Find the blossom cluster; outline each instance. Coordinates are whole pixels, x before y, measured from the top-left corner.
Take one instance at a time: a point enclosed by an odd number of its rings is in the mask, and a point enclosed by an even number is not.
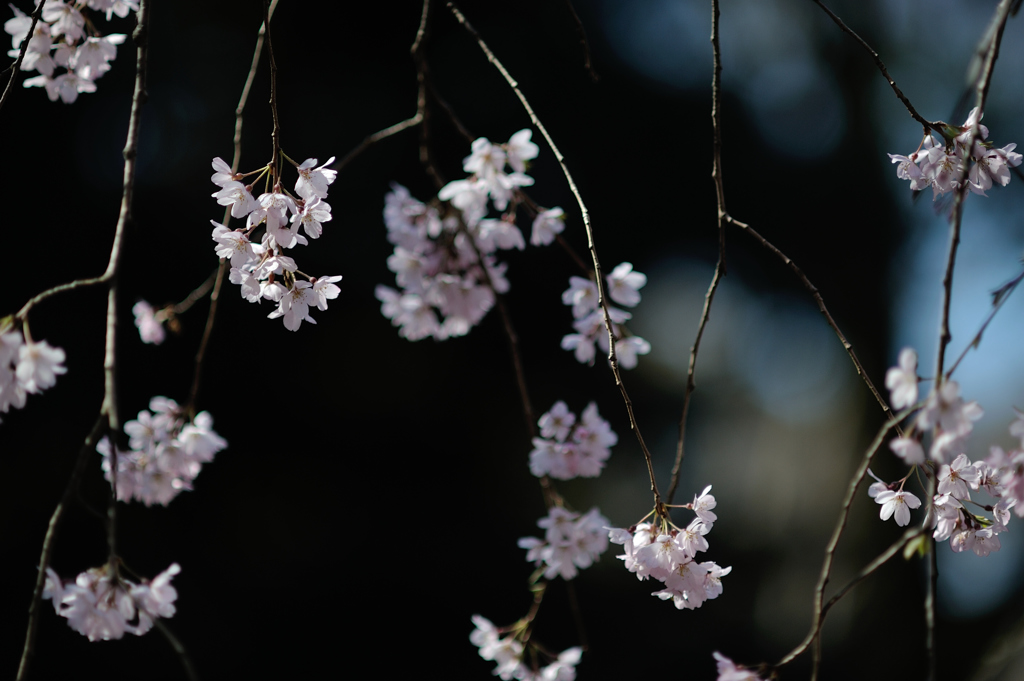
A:
[[[608,422],[599,415],[596,403],[592,402],[585,408],[578,423],[575,414],[569,411],[565,402],[557,401],[551,410],[543,414],[538,421],[541,437],[534,437],[532,443],[534,448],[529,455],[530,471],[537,477],[548,475],[556,479],[567,480],[577,477],[598,477],[611,453],[609,448],[617,444],[618,438]]]
[[[576,674],[575,668],[582,656],[582,647],[572,647],[555,656],[546,654],[553,660],[544,667],[528,666],[524,661],[525,645],[513,634],[508,634],[480,615],[472,615],[472,621],[475,627],[470,636],[470,641],[479,648],[479,654],[483,659],[496,662],[497,666],[492,673],[505,681],[516,679],[523,681],[574,681]],[[542,654],[546,653],[531,642],[529,645]]]
[[[564,304],[572,307],[574,333],[563,337],[561,345],[564,350],[573,350],[576,358],[581,363],[594,364],[597,346],[606,355],[609,351],[609,339],[604,320],[604,313],[599,304],[599,296],[596,284],[591,280],[573,276],[570,280],[570,288],[563,292],[562,299]],[[612,323],[618,365],[626,370],[637,366],[638,356],[649,353],[651,349],[649,342],[642,338],[628,333],[622,325],[631,318],[631,313],[608,304],[609,317]],[[614,302],[627,307],[634,307],[642,300],[639,291],[648,281],[644,274],[634,271],[631,262],[622,262],[606,278],[608,295]]]
[[[609,534],[612,543],[623,545],[626,553],[617,557],[623,560],[626,568],[642,581],[652,577],[664,583],[665,588],[652,594],[664,600],[672,599],[677,609],[694,609],[700,607],[706,600],[715,598],[722,593],[721,578],[730,573],[731,567],[722,568],[711,561],[697,563],[695,559],[698,552],[706,551],[709,546],[705,537],[710,531],[717,516],[711,511],[717,504],[709,486],[686,507],[694,511],[696,516],[685,529],[678,528],[665,519],[655,523],[644,522],[629,528],[611,528]]]
[[[1024,413],[1017,411],[1018,418],[1010,426],[1009,433],[1022,441],[1020,448],[1007,452],[997,446],[991,447],[988,457],[972,462],[964,452],[973,424],[984,414],[976,402],[965,402],[955,381],[946,380],[927,397],[903,435],[892,440],[889,445],[893,452],[909,465],[931,465],[937,474],[937,492],[931,501],[935,511],[933,537],[938,541],[949,540],[953,552],[971,551],[984,557],[1000,548],[999,534],[1007,530],[1011,507],[1019,518],[1024,516]],[[893,406],[899,409],[916,406],[918,398],[917,355],[912,348],[901,350],[897,366],[888,370],[886,378]],[[920,507],[921,501],[917,496],[903,488],[903,480],[888,484],[877,479],[867,492],[881,506],[880,517],[885,521],[892,516],[900,527],[910,523],[910,510]],[[981,492],[996,500],[995,504],[981,504],[971,499],[970,491]],[[932,440],[926,457],[923,439],[930,432]],[[991,518],[973,511],[968,506],[991,513]]]
[[[55,385],[57,375],[66,373],[66,369],[63,365],[65,354],[61,348],[54,348],[44,341],[34,342],[26,342],[20,330],[0,332],[0,413],[6,413],[11,406],[18,408],[24,407],[28,393],[37,394]]]
[[[117,47],[126,40],[125,34],[89,35],[96,32],[94,18],[87,15],[87,8],[98,14],[105,13],[108,22],[114,14],[124,19],[131,10],[138,10],[138,0],[91,0],[65,3],[60,0],[46,0],[40,17],[30,38],[32,18],[11,5],[16,17],[5,21],[5,31],[12,36],[12,48],[7,55],[16,58],[20,53],[22,43],[27,37],[29,42],[20,68],[26,72],[37,71],[40,75],[24,80],[23,87],[44,87],[51,102],[60,99],[66,103],[73,103],[81,93],[96,92],[95,80],[110,70],[110,63],[116,56]],[[63,73],[56,74],[58,69],[64,69]]]
[[[175,563],[152,580],[137,584],[124,578],[108,564],[79,574],[73,582],[64,583],[51,568],[47,568],[43,598],[51,599],[57,614],[68,619],[69,626],[92,641],[120,639],[126,632],[141,636],[151,629],[156,619],[172,617],[175,613],[176,590],[171,584],[171,579],[180,572],[180,566]]]
[[[198,475],[203,464],[212,461],[215,454],[227,447],[227,442],[212,429],[212,417],[205,411],[197,414],[190,422],[186,422],[184,410],[172,399],[156,396],[150,402],[150,410],[140,411],[136,420],[128,421],[123,427],[129,438],[130,451],[117,451],[117,498],[122,501],[137,500],[149,506],[155,504],[167,505],[180,491],[192,489],[192,482]],[[107,480],[111,482],[111,444],[105,437],[97,446],[103,457],[102,467]]]
[[[303,321],[316,323],[309,313],[310,307],[327,310],[327,300],[337,298],[341,290],[333,283],[341,280],[342,276],[310,277],[299,271],[295,260],[283,252],[299,244],[308,246],[308,240],[299,232],[300,227],[310,239],[318,239],[323,231],[323,223],[332,220],[331,207],[325,200],[328,187],[335,179],[338,172],[325,168],[335,160],[333,156],[322,166],[316,167],[317,159],[310,158],[297,166],[299,176],[292,194],[284,191],[279,182],[268,192],[254,199],[251,186],[238,181],[245,176],[234,173],[220,157],[213,159],[214,174],[211,179],[221,190],[213,194],[220,205],[230,206],[232,218],[246,218],[246,227],[233,230],[215,221],[212,236],[218,257],[230,260],[230,281],[240,286],[241,296],[254,304],[266,298],[277,304],[277,308],[267,316],[272,319],[282,317],[286,329],[297,331]],[[253,243],[250,237],[261,223],[266,227],[260,243]],[[308,280],[296,279],[297,274]]]
[[[995,184],[1006,186],[1011,179],[1010,168],[1020,165],[1024,157],[1014,151],[1016,144],[1012,143],[997,149],[988,139],[989,129],[980,123],[979,110],[974,108],[963,125],[958,128],[947,128],[949,134],[940,144],[931,133],[926,134],[917,150],[908,156],[889,154],[892,162],[897,164],[897,176],[901,179],[909,180],[912,191],[919,191],[931,187],[933,191],[933,198],[960,188],[960,178],[964,176],[965,164],[971,164],[965,181],[971,192],[982,195]],[[970,155],[966,151],[976,125],[978,131]]]
[[[518,543],[519,547],[527,550],[526,560],[544,568],[544,577],[549,580],[559,576],[568,581],[577,575],[577,568],[584,569],[592,565],[608,547],[607,526],[611,523],[595,507],[584,515],[559,507],[552,507],[546,517],[539,519],[536,525],[546,530],[544,540],[534,537],[522,537]]]
[[[467,334],[495,304],[495,295],[510,290],[505,274],[508,265],[497,260],[497,250],[525,249],[525,240],[516,222],[517,207],[526,200],[518,188],[533,185],[534,179],[524,173],[528,162],[539,154],[537,145],[530,141],[532,132],[527,129],[515,133],[505,145],[494,144],[485,138],[476,139],[462,166],[469,177],[448,183],[429,205],[414,199],[406,188],[395,183],[385,198],[384,221],[394,253],[386,260],[400,290],[381,285],[374,292],[382,304],[382,314],[393,322],[402,337],[414,341],[429,337],[442,340]],[[536,210],[530,242],[535,246],[550,244],[565,227],[561,208]],[[491,206],[502,213],[501,218],[487,218]]]

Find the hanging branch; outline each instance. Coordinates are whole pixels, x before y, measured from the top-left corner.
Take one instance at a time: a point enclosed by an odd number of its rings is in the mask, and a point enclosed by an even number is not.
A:
[[[635,417],[632,402],[629,397],[620,373],[615,348],[615,338],[607,302],[601,265],[597,254],[589,212],[560,151],[546,128],[542,123],[510,74],[490,49],[479,34],[453,2],[448,2],[447,6],[457,20],[475,40],[490,63],[494,65],[518,98],[526,111],[531,121],[538,129],[551,149],[565,176],[570,189],[579,204],[588,240],[588,247],[592,257],[599,304],[603,312],[605,326],[609,339],[609,361],[614,378],[625,404],[631,429],[637,439],[645,458],[655,505],[659,514],[663,516],[667,513],[657,486],[650,452],[644,440]]]
[[[879,55],[869,44],[850,28],[835,14],[819,0],[813,0],[843,31],[852,37],[870,54],[876,65],[896,95],[905,106],[912,118],[921,124],[927,130],[931,129],[944,136],[944,130],[949,127],[942,121],[929,121],[921,116],[890,75]]]
[[[30,17],[32,19],[29,30],[21,44],[19,54],[15,62],[8,68],[11,72],[8,82],[0,99],[0,109],[6,101],[12,89],[14,81],[20,71],[21,65],[27,52],[28,45],[33,36],[44,7],[46,0],[39,0],[35,10]]]
[[[238,172],[240,164],[244,110],[257,72],[269,21],[275,12],[279,0],[272,0],[266,12],[265,20],[260,27],[251,65],[235,113],[235,125],[233,143],[234,148],[231,169],[233,174]],[[193,380],[185,410],[191,415],[195,413],[195,405],[201,385],[202,375],[206,353],[215,324],[220,293],[225,275],[228,270],[228,260],[222,259],[218,267],[205,328],[195,359],[195,367]],[[221,223],[227,227],[231,218],[231,206],[227,206]]]
[[[37,617],[56,534],[65,509],[77,484],[85,464],[103,433],[109,433],[113,440],[120,431],[116,382],[117,281],[122,251],[124,233],[132,217],[135,175],[142,107],[147,98],[146,83],[148,52],[149,5],[147,0],[141,0],[137,16],[137,26],[132,36],[137,48],[136,75],[126,143],[123,153],[124,164],[121,206],[106,270],[101,276],[92,280],[82,280],[51,289],[48,294],[98,283],[108,283],[108,298],[104,363],[104,395],[99,418],[83,444],[70,480],[52,515],[44,540],[36,586],[29,609],[29,623],[17,678],[20,681],[26,678],[34,648],[34,640],[38,625]],[[116,485],[112,490],[112,499],[108,514],[108,544],[110,552],[110,563],[116,570]],[[33,305],[49,296],[41,294],[28,302],[17,315],[24,320]],[[111,443],[111,472],[117,471],[116,444]]]
[[[721,62],[719,38],[719,25],[720,11],[718,0],[712,0],[712,28],[711,41],[713,49],[712,110],[713,140],[713,162],[712,177],[715,183],[717,203],[718,257],[713,276],[707,291],[696,337],[690,351],[687,375],[687,382],[679,424],[679,433],[675,460],[671,474],[671,481],[666,496],[666,503],[671,504],[679,482],[679,476],[685,450],[685,433],[692,393],[696,388],[694,378],[698,351],[710,314],[711,306],[721,280],[726,274],[725,245],[725,227],[728,215],[725,204],[724,185],[722,175],[721,150]]]

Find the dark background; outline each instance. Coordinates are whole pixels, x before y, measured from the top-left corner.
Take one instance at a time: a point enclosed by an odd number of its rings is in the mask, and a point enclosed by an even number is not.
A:
[[[393,282],[381,213],[390,181],[404,184],[423,201],[436,190],[418,162],[418,132],[411,130],[377,144],[342,170],[329,193],[334,219],[299,256],[306,272],[344,275],[341,296],[294,334],[225,286],[199,401],[230,445],[170,507],[121,506],[119,552],[135,572],[152,576],[178,561],[178,613],[169,621],[204,678],[336,676],[487,678],[492,668],[467,641],[474,612],[506,625],[527,612],[529,567],[515,539],[536,533],[544,501],[525,463],[530,446],[500,319],[494,311],[465,338],[409,343],[381,316],[373,287]],[[713,679],[713,649],[746,663],[779,659],[806,634],[815,577],[848,475],[882,419],[834,338],[826,335],[827,353],[839,353],[828,380],[844,386],[842,409],[803,424],[783,423],[759,409],[736,379],[698,377],[680,503],[713,482],[720,503],[709,558],[734,567],[721,598],[689,613],[657,600],[608,553],[574,582],[590,648],[579,668],[582,679],[669,672]],[[463,3],[462,8],[517,80],[564,153],[593,217],[597,245],[607,270],[624,260],[651,277],[695,274],[671,319],[647,318],[643,328],[679,323],[676,347],[658,346],[625,380],[666,486],[684,381],[658,364],[657,353],[685,360],[716,251],[714,190],[711,178],[710,68],[703,85],[676,89],[631,70],[609,47],[609,3],[579,2],[600,82],[590,82],[573,17],[563,2]],[[121,411],[126,421],[160,394],[185,402],[207,309],[205,300],[183,318],[183,332],[156,348],[139,342],[130,309],[139,297],[158,305],[182,299],[216,267],[208,223],[223,214],[210,195],[211,158],[231,159],[234,112],[261,19],[260,2],[224,2],[189,11],[171,2],[153,2],[148,102],[144,110],[135,211],[123,261],[119,362]],[[867,57],[823,16],[811,13],[816,58],[840,85],[844,123],[829,154],[806,158],[769,143],[737,93],[727,90],[722,106],[727,207],[792,257],[818,287],[877,386],[895,357],[889,335],[889,259],[907,233],[898,216],[910,203],[897,193],[869,102],[880,77]],[[46,287],[103,271],[116,218],[135,52],[128,40],[95,92],[68,106],[19,87],[0,113],[4,133],[7,266],[0,313],[7,314]],[[416,113],[416,73],[409,51],[420,17],[419,3],[285,3],[272,22],[284,149],[293,159],[342,157],[365,137]],[[0,453],[7,470],[0,524],[5,547],[0,668],[15,673],[44,529],[101,403],[105,289],[62,294],[32,311],[32,335],[66,350],[68,373],[0,425]],[[559,298],[576,266],[555,246],[506,254],[512,288],[506,301],[520,338],[532,401],[539,414],[563,398],[577,414],[593,399],[621,437],[603,477],[558,486],[579,511],[597,504],[617,527],[636,523],[650,507],[643,461],[609,370],[579,365],[557,346],[572,320]],[[921,566],[896,559],[847,598],[824,627],[824,679],[920,677],[924,665]],[[435,3],[426,53],[436,86],[471,132],[499,143],[530,123],[511,91],[443,6]],[[44,606],[33,673],[39,679],[63,676],[182,678],[176,657],[158,633],[91,644]],[[747,290],[766,315],[815,314],[810,298],[783,265],[744,234],[730,230],[724,297]],[[970,618],[940,609],[939,649],[942,678],[967,678],[986,648],[977,641],[1018,621],[1020,584],[1000,606]],[[103,562],[107,551],[104,525],[78,504],[65,515],[52,565],[66,579]],[[836,568],[839,585],[899,535],[862,493]],[[587,244],[578,210],[553,157],[534,131],[542,150],[531,168],[535,201],[567,210],[566,239],[582,254]],[[245,115],[242,170],[264,165],[270,154],[269,80],[264,60]],[[556,651],[581,643],[562,580],[551,584],[535,636]],[[456,180],[469,145],[435,107],[431,140],[441,173]],[[82,483],[81,498],[102,509],[106,494],[97,454]],[[818,452],[815,462],[786,462],[780,441]],[[848,7],[870,38],[880,18]],[[875,468],[898,478],[901,468],[889,457]],[[727,341],[709,331],[709,359]],[[710,8],[695,34],[710,35]],[[763,333],[756,325],[744,335],[756,346]],[[802,659],[783,678],[804,678]],[[727,452],[716,428],[735,438]],[[726,302],[711,326],[732,314]],[[940,99],[953,108],[957,86]],[[775,487],[763,469],[790,483]],[[131,33],[126,19],[111,29]]]

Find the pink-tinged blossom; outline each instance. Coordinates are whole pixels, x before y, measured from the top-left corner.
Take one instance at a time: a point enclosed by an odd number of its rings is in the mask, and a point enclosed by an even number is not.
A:
[[[952,463],[942,465],[938,477],[938,493],[943,494],[949,494],[957,499],[970,500],[969,486],[975,486],[980,476],[976,467],[972,466],[970,461],[966,455],[961,453]]]
[[[300,224],[309,237],[315,239],[319,238],[323,231],[322,223],[332,220],[331,207],[318,196],[314,196],[312,199],[308,199],[298,213],[292,216],[291,221],[297,231]]]
[[[712,653],[716,661],[718,675],[715,681],[762,681],[761,677],[752,671],[736,664],[730,659],[716,651]]]
[[[889,445],[890,449],[908,465],[916,465],[924,463],[925,459],[924,451],[919,440],[912,437],[904,437],[896,438],[890,441]]]
[[[595,508],[583,515],[558,507],[552,507],[547,516],[538,520],[537,525],[546,531],[544,540],[533,537],[526,537],[519,540],[518,545],[527,551],[526,559],[540,567],[544,567],[544,574],[547,580],[559,576],[569,581],[575,577],[579,569],[584,569],[592,565],[608,547],[608,540],[604,529],[609,521]]]
[[[109,565],[83,572],[72,582],[65,584],[53,570],[48,568],[44,597],[52,599],[57,614],[67,618],[69,626],[85,636],[91,641],[120,639],[126,632],[141,636],[152,628],[154,620],[174,616],[177,591],[170,584],[170,579],[181,571],[176,562],[154,579],[137,584],[120,575],[115,578]]]
[[[536,158],[539,152],[538,146],[531,141],[532,134],[532,130],[528,129],[523,129],[513,134],[505,146],[506,156],[506,161],[511,168],[516,172],[521,173],[525,172],[528,161]]]
[[[564,212],[559,206],[551,209],[540,212],[533,221],[530,242],[534,246],[548,245],[555,241],[556,236],[564,231],[565,225],[565,217]]]
[[[244,217],[258,208],[259,204],[250,192],[250,188],[238,181],[228,181],[222,185],[222,189],[210,195],[217,199],[218,204],[224,206],[231,206],[231,216],[236,219]]]
[[[633,271],[631,262],[622,262],[605,278],[608,284],[608,295],[614,302],[627,307],[634,307],[640,302],[641,298],[639,291],[647,282],[646,275]]]
[[[880,517],[883,521],[895,516],[896,523],[900,526],[906,526],[910,521],[910,509],[915,509],[921,506],[920,499],[908,491],[895,491],[887,490],[877,494],[874,499],[876,503],[881,504]]]
[[[141,339],[144,343],[159,345],[164,341],[166,335],[163,327],[161,321],[157,319],[155,309],[146,301],[140,300],[133,307],[133,312],[135,319],[135,324],[139,331]]]
[[[557,401],[551,409],[540,417],[538,422],[542,438],[554,438],[560,442],[564,442],[568,436],[576,419],[575,414],[569,411],[565,401]]]
[[[340,288],[333,283],[342,280],[342,275],[334,276],[320,277],[312,280],[312,291],[316,298],[316,306],[321,310],[327,310],[327,300],[332,299],[336,299],[340,293]]]
[[[307,201],[315,196],[322,199],[327,197],[328,186],[333,183],[337,175],[337,171],[326,168],[336,160],[333,156],[321,166],[315,168],[318,159],[310,158],[306,159],[298,168],[299,177],[295,186],[295,193]]]
[[[632,369],[636,367],[638,363],[638,356],[648,354],[651,350],[650,343],[644,339],[637,336],[631,336],[628,338],[617,340],[615,346],[618,363],[620,368],[625,369]]]
[[[575,276],[570,276],[570,288],[563,292],[562,297],[563,304],[572,306],[573,317],[578,320],[587,316],[598,306],[598,293],[596,285],[590,280]]]
[[[318,301],[316,296],[311,289],[311,284],[307,281],[296,281],[292,287],[279,301],[279,307],[268,315],[268,318],[274,319],[280,317],[284,317],[284,325],[288,330],[297,331],[303,321],[316,324],[315,320],[309,315],[309,305],[316,305]]]
[[[74,70],[79,77],[89,80],[94,80],[107,72],[110,68],[109,62],[116,58],[117,46],[125,42],[126,34],[109,34],[103,37],[89,37],[77,47],[68,64],[69,68]]]
[[[717,502],[714,496],[710,494],[713,485],[707,485],[699,496],[695,496],[692,505],[693,509],[697,516],[709,530],[717,519],[717,515],[710,510],[717,506]]]
[[[211,179],[213,183],[223,188],[234,180],[234,174],[228,164],[221,157],[215,157],[212,162],[212,166],[215,172]]]
[[[908,347],[900,351],[898,362],[898,366],[890,368],[886,375],[886,386],[891,392],[892,407],[897,410],[903,409],[916,403],[918,398],[917,357],[916,351]]]
[[[56,376],[66,373],[67,369],[63,365],[65,354],[62,349],[52,347],[45,341],[22,344],[18,349],[18,358],[15,373],[19,383],[27,393],[37,394],[56,384]]]

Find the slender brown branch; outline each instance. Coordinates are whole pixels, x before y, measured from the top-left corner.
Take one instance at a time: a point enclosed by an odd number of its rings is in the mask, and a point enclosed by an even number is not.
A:
[[[160,618],[154,618],[153,624],[167,640],[181,661],[186,677],[191,681],[199,681],[199,677],[192,663],[186,648],[176,636]]]
[[[992,24],[994,28],[979,77],[975,85],[977,114],[969,135],[965,153],[966,159],[961,169],[956,187],[951,221],[950,238],[946,269],[943,278],[943,297],[935,375],[936,379],[935,391],[939,389],[943,377],[945,353],[947,347],[952,338],[949,326],[953,274],[960,238],[964,202],[968,189],[969,160],[973,155],[974,146],[980,135],[980,121],[983,115],[995,62],[998,57],[1002,36],[1011,8],[1012,0],[1001,0],[994,13]]]
[[[235,113],[235,125],[233,141],[234,150],[231,167],[232,173],[237,173],[240,165],[242,146],[242,135],[245,107],[257,72],[266,35],[268,20],[272,18],[278,4],[278,0],[272,0],[259,30],[252,61]],[[217,270],[216,277],[210,299],[211,301],[203,336],[196,354],[194,376],[185,410],[193,415],[200,388],[206,353],[215,324],[219,298],[227,268],[227,260],[221,260]],[[227,206],[222,223],[227,226],[231,218],[231,207]]]
[[[874,385],[864,369],[854,350],[852,345],[846,338],[829,312],[819,291],[810,281],[798,266],[792,260],[766,239],[747,224],[728,216],[727,221],[749,234],[763,246],[781,260],[797,277],[814,298],[819,310],[840,341],[854,365],[857,373],[864,382],[880,406],[888,419],[893,419],[893,413],[886,401]],[[902,432],[900,428],[896,426],[897,432]]]
[[[934,130],[943,136],[946,125],[943,121],[929,121],[921,116],[890,75],[879,55],[869,44],[850,28],[835,14],[819,0],[813,0],[841,29],[853,38],[870,54],[878,68],[896,95],[904,105],[912,117],[925,128]]]
[[[195,289],[182,301],[172,306],[173,313],[176,315],[182,314],[191,308],[195,303],[206,295],[214,285],[217,278],[218,271],[216,268],[200,286]]]
[[[455,113],[453,108],[440,94],[432,82],[428,78],[427,85],[427,90],[432,100],[441,107],[458,133],[471,144],[477,138],[462,122]]]
[[[45,4],[45,0],[39,0],[37,5],[31,16],[32,21],[29,30],[21,44],[19,54],[16,60],[9,68],[11,74],[6,85],[3,93],[0,97],[0,110],[12,91],[14,82],[20,71],[21,65],[27,52],[28,45],[32,38],[41,16],[42,11]]]
[[[417,73],[417,115],[420,119],[420,139],[419,152],[420,162],[439,190],[447,183],[433,161],[430,142],[431,134],[431,122],[430,111],[427,105],[427,97],[431,84],[429,73],[429,66],[425,56],[425,46],[429,33],[430,4],[431,0],[423,0],[421,19],[414,42],[410,49]],[[449,108],[449,113],[454,117]]]
[[[809,646],[817,640],[823,620],[823,601],[824,591],[829,581],[835,551],[844,530],[856,492],[866,473],[872,458],[884,441],[889,431],[911,411],[907,410],[896,417],[889,419],[882,427],[866,451],[848,486],[841,508],[840,515],[825,550],[824,559],[818,582],[813,596],[812,622],[810,630],[802,642],[776,664],[776,669],[789,663],[806,651]]]
[[[273,123],[272,137],[273,151],[271,165],[275,186],[273,191],[278,191],[276,186],[280,181],[281,141],[281,129],[277,106],[277,89],[276,85],[277,67],[273,49],[270,27],[270,0],[264,0],[264,20],[263,24],[264,36],[268,52],[271,90],[270,101]]]
[[[573,5],[571,0],[565,0],[567,6],[576,24],[580,38],[580,42],[584,52],[584,68],[588,73],[592,81],[597,84],[599,77],[592,65],[589,42],[586,33],[585,29]]]
[[[420,124],[423,118],[422,112],[418,112],[414,116],[401,122],[379,131],[366,137],[358,146],[353,149],[334,166],[335,170],[340,171],[358,156],[376,143],[410,128]]]
[[[642,435],[635,417],[633,406],[627,392],[619,370],[615,347],[615,335],[608,308],[603,275],[596,249],[590,215],[577,186],[566,164],[565,159],[546,128],[542,123],[510,74],[490,49],[479,34],[453,2],[448,2],[447,6],[457,20],[475,40],[488,60],[499,72],[520,101],[531,121],[541,133],[554,155],[580,208],[588,240],[588,245],[593,261],[596,286],[598,290],[599,301],[609,339],[609,361],[614,378],[625,403],[630,425],[639,443],[647,465],[652,491],[659,514],[667,513],[657,486],[650,452]]]
[[[106,429],[106,418],[101,414],[97,419],[79,451],[72,473],[61,498],[51,516],[43,542],[39,566],[39,572],[28,612],[29,618],[25,641],[16,679],[22,681],[27,678],[31,662],[34,655],[34,647],[46,578],[46,571],[49,566],[58,530],[65,511],[69,505],[78,486],[78,482],[92,453]]]
[[[716,188],[717,206],[718,258],[712,278],[707,291],[696,337],[690,349],[686,386],[680,420],[675,462],[671,474],[671,481],[666,496],[666,503],[671,504],[679,482],[679,476],[685,452],[685,434],[692,394],[696,388],[694,377],[697,357],[702,337],[709,319],[714,297],[722,278],[726,275],[725,242],[725,230],[728,213],[726,209],[721,157],[721,101],[720,80],[722,71],[719,38],[719,27],[720,11],[718,0],[712,0],[712,28],[711,41],[713,49],[712,110],[713,138],[713,161],[712,176]]]
[[[982,324],[977,332],[958,357],[951,367],[946,372],[945,377],[947,381],[972,348],[977,348],[986,329],[1006,301],[1024,278],[1024,272],[1021,273],[995,291],[994,296],[993,308]]]

